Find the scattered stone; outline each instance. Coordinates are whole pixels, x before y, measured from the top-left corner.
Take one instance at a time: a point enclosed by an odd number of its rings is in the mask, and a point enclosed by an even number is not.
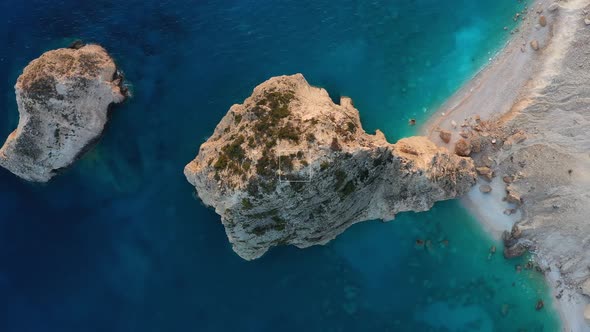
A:
[[[507,209],[502,212],[506,215],[511,215],[515,213],[516,213],[517,210],[515,209]]]
[[[545,16],[543,15],[542,14],[539,18],[539,23],[541,27],[545,27],[547,24],[547,20]]]
[[[539,299],[537,302],[536,307],[535,307],[537,311],[541,310],[542,308],[543,310],[544,304],[543,300]]]
[[[588,25],[586,26],[590,25],[590,17],[585,17],[584,21],[585,25]]]
[[[441,130],[439,134],[440,137],[443,142],[447,144],[451,141],[452,135],[452,133],[448,131],[444,130]]]
[[[482,146],[481,141],[479,138],[475,138],[470,141],[472,153],[478,153],[482,151]]]
[[[466,139],[469,138],[469,134],[467,132],[463,131],[461,131],[459,135],[464,138]]]
[[[507,175],[506,174],[503,178],[503,182],[507,184],[509,184],[513,182],[513,178],[511,176]]]
[[[470,142],[463,138],[458,140],[455,146],[455,153],[460,156],[467,157],[471,154],[471,146]]]
[[[539,44],[537,40],[532,40],[530,43],[530,45],[533,50],[538,51],[539,49]]]
[[[556,3],[554,3],[552,4],[548,7],[548,10],[551,12],[557,11],[559,9],[559,5]]]
[[[492,190],[491,186],[487,185],[481,185],[479,188],[480,192],[485,193],[490,193]]]
[[[512,191],[509,191],[506,197],[506,201],[509,203],[519,205],[522,203],[522,200],[519,194]]]
[[[492,180],[494,175],[492,170],[488,167],[477,167],[476,170],[478,174],[487,180],[490,181]]]
[[[454,128],[457,128],[457,124],[456,121],[452,120],[451,122],[451,126]]]
[[[507,140],[509,142],[514,143],[512,144],[517,144],[521,143],[526,140],[526,136],[524,132],[520,132],[520,131],[510,136]]]

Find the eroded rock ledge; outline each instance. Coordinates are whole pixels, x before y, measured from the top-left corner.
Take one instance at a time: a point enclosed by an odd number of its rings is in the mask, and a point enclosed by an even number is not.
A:
[[[76,43],[70,48],[58,49],[44,53],[40,58],[34,60],[24,69],[15,86],[19,115],[19,123],[17,129],[10,134],[0,152],[0,165],[23,179],[36,182],[47,182],[62,169],[70,165],[92,146],[101,135],[107,120],[108,109],[112,104],[122,102],[126,97],[126,90],[122,84],[122,79],[113,60],[101,46]]]
[[[198,156],[185,167],[185,175],[205,204],[213,207],[220,216],[234,251],[243,258],[250,260],[260,257],[272,246],[291,244],[301,248],[328,242],[356,222],[378,219],[391,220],[400,211],[427,211],[437,201],[454,198],[467,192],[475,182],[476,175],[472,159],[457,156],[437,146],[425,137],[413,137],[389,144],[380,130],[374,135],[367,134],[362,128],[358,113],[349,98],[341,98],[340,105],[334,104],[325,90],[310,86],[301,74],[291,76],[274,77],[258,86],[244,104],[233,106],[217,126],[213,135],[201,146]]]

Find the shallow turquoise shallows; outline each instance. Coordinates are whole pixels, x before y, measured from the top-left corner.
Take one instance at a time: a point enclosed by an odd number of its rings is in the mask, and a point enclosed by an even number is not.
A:
[[[232,104],[242,102],[256,85],[274,75],[302,72],[312,84],[325,87],[335,99],[344,94],[353,98],[368,132],[380,127],[391,141],[416,133],[407,123],[412,117],[422,124],[432,111],[470,77],[502,46],[515,24],[511,17],[526,5],[515,0],[279,0],[93,0],[5,0],[0,2],[0,29],[9,33],[0,34],[0,138],[8,135],[18,122],[13,85],[23,66],[46,50],[66,45],[75,38],[101,43],[111,52],[133,85],[134,97],[116,110],[100,144],[76,165],[47,185],[29,185],[0,169],[0,332],[39,332],[314,331],[559,331],[559,323],[541,274],[524,268],[517,274],[516,265],[525,265],[525,260],[505,261],[501,249],[455,201],[439,203],[430,212],[402,214],[392,223],[369,222],[355,226],[329,245],[302,250],[291,247],[275,248],[258,261],[244,262],[232,252],[217,215],[200,203],[182,174],[184,165],[197,155],[198,148]],[[537,300],[545,300],[545,309],[535,311]],[[488,253],[492,244],[499,247],[495,256]],[[416,240],[425,240],[426,247],[415,246]]]

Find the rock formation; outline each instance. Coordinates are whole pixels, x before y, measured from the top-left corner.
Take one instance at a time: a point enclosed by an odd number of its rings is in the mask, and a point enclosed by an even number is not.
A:
[[[467,192],[475,182],[476,174],[471,159],[457,156],[437,146],[425,137],[413,137],[389,144],[380,130],[371,136],[363,130],[358,113],[349,98],[341,98],[339,105],[334,103],[325,90],[310,86],[302,75],[274,77],[255,88],[253,94],[242,104],[233,106],[217,126],[214,133],[200,148],[198,156],[185,167],[185,175],[205,204],[213,207],[220,216],[235,253],[248,260],[260,257],[272,246],[291,244],[301,248],[328,242],[356,222],[375,219],[390,220],[400,211],[426,211],[437,201],[454,198]]]
[[[113,60],[103,48],[97,45],[76,45],[76,47],[59,49],[44,53],[40,58],[34,60],[24,69],[15,86],[19,117],[18,128],[10,134],[0,152],[0,165],[25,180],[45,183],[61,170],[69,166],[94,144],[102,133],[107,121],[107,114],[111,104],[122,102],[126,96],[126,90],[122,85],[122,77],[119,73]]]

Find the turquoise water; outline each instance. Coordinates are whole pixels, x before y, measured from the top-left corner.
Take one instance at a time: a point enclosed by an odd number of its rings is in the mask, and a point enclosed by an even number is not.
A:
[[[230,106],[243,100],[257,84],[274,75],[302,72],[311,83],[325,87],[335,99],[344,94],[353,98],[367,130],[382,129],[392,142],[417,130],[406,123],[412,117],[422,123],[437,106],[480,68],[509,35],[502,28],[513,24],[511,16],[525,5],[514,0],[449,1],[433,0],[326,1],[322,0],[119,1],[107,0],[85,1],[7,0],[0,3],[0,28],[11,33],[0,35],[0,73],[5,79],[0,82],[0,137],[7,136],[17,123],[13,85],[22,67],[46,49],[64,46],[75,37],[100,43],[110,50],[133,84],[134,98],[117,109],[101,143],[74,167],[47,185],[29,185],[0,169],[0,331],[390,331],[557,331],[559,325],[541,275],[528,269],[516,274],[516,265],[525,261],[505,261],[500,253],[488,258],[493,242],[455,202],[443,202],[427,213],[403,214],[393,223],[369,222],[355,226],[327,246],[300,250],[292,247],[276,248],[256,262],[243,262],[230,249],[218,216],[195,199],[181,171]],[[545,299],[546,308],[537,312],[534,307],[537,299]],[[430,240],[428,249],[415,246],[416,239]]]

